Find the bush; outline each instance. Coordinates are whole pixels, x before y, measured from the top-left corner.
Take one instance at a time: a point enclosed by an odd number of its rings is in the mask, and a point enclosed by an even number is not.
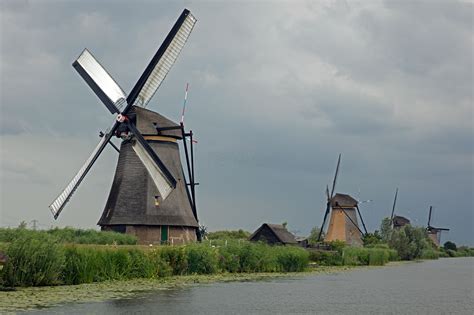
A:
[[[328,243],[330,251],[331,250],[337,251],[341,253],[342,253],[343,249],[347,246],[345,242],[340,240],[336,240]]]
[[[451,250],[456,251],[457,249],[457,247],[455,243],[450,241],[448,241],[444,243],[443,248],[446,250]]]
[[[69,247],[65,249],[65,263],[64,268],[62,273],[62,277],[63,283],[68,284],[72,284],[91,283],[98,280],[96,276],[98,267],[98,255],[97,250],[92,250],[89,248],[79,248],[75,246],[73,247]]]
[[[305,270],[309,262],[309,253],[305,250],[301,248],[293,247],[286,247],[284,248],[279,248],[276,252],[276,260],[280,268],[280,271],[287,272],[294,272],[301,271]]]
[[[397,251],[383,248],[368,248],[350,247],[346,247],[343,251],[343,265],[384,265],[390,261],[397,260],[396,252]]]
[[[401,228],[393,230],[391,234],[391,237],[388,243],[391,248],[397,250],[399,257],[403,260],[411,260],[416,259],[421,257],[423,250],[432,249],[430,241],[426,233],[426,229],[419,227],[413,227],[410,225],[406,225]]]
[[[207,235],[207,239],[212,240],[227,240],[242,239],[247,240],[251,234],[250,232],[245,231],[241,229],[240,229],[236,231],[222,231],[208,232]]]
[[[34,238],[40,238],[47,235],[51,236],[59,242],[65,243],[88,244],[99,244],[104,245],[108,244],[127,245],[133,245],[137,244],[137,239],[134,235],[118,233],[109,231],[99,231],[91,229],[86,230],[80,229],[76,229],[69,227],[64,228],[56,228],[48,230],[30,230],[23,228],[0,228],[0,242],[11,242],[19,238],[27,236]]]
[[[86,247],[70,246],[65,249],[66,260],[62,273],[62,282],[65,284],[75,284],[97,282],[108,280],[123,280],[137,278],[153,278],[159,276],[161,264],[153,257],[151,252],[147,252],[142,250],[126,248],[106,248]]]
[[[466,246],[460,246],[457,250],[458,255],[464,257],[473,257],[474,255],[474,248],[470,248]]]
[[[366,247],[370,245],[374,245],[382,243],[382,238],[377,230],[373,233],[368,233],[363,235],[362,238],[363,243],[364,247]]]
[[[60,278],[61,272],[64,262],[64,251],[57,241],[44,234],[41,238],[33,237],[30,235],[21,233],[21,235],[9,244],[6,250],[9,260],[5,266],[1,273],[4,285],[9,286],[36,286],[55,285],[60,284]]]
[[[440,255],[440,252],[433,249],[424,249],[421,254],[420,258],[423,259],[438,259]]]
[[[308,266],[309,254],[303,248],[287,246],[271,246],[261,243],[241,242],[230,242],[228,246],[215,248],[205,244],[197,244],[173,247],[169,246],[161,246],[152,250],[129,247],[114,247],[61,244],[52,235],[42,234],[41,238],[31,238],[31,235],[27,235],[7,245],[1,243],[10,259],[1,274],[0,283],[10,286],[29,286],[63,284],[74,284],[98,282],[108,280],[123,280],[135,278],[152,278],[186,274],[212,274],[220,271],[229,272],[271,272],[280,271],[285,272],[302,271]]]
[[[317,263],[318,265],[329,266],[339,266],[343,265],[342,255],[338,251],[316,250],[311,249],[310,251],[309,249],[309,257],[310,261]]]
[[[219,268],[220,270],[232,273],[241,272],[240,255],[241,257],[240,247],[236,244],[230,244],[227,246],[219,248],[219,258],[218,256],[219,264]]]
[[[178,247],[168,246],[162,246],[157,250],[159,253],[159,255],[166,264],[168,264],[171,269],[171,273],[174,275],[183,275],[187,273],[188,267],[188,261],[186,252],[183,246]]]
[[[214,248],[204,245],[194,244],[186,247],[186,250],[188,266],[187,271],[191,274],[210,274],[215,273],[218,269],[218,265],[217,252]]]

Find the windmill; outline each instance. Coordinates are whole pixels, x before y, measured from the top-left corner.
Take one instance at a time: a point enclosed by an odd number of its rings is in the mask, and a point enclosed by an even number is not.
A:
[[[430,206],[429,213],[427,228],[428,235],[430,239],[434,242],[435,245],[439,247],[440,246],[441,236],[441,232],[444,231],[448,231],[451,229],[445,228],[438,228],[431,225],[431,221],[432,215],[433,206]]]
[[[128,96],[86,48],[72,65],[108,109],[116,118],[113,124],[105,133],[101,133],[100,141],[89,157],[67,186],[49,207],[56,219],[104,149],[114,136],[122,139],[120,149],[114,146],[119,153],[118,163],[107,203],[98,224],[102,230],[109,230],[136,235],[142,244],[157,243],[183,243],[200,238],[195,199],[195,191],[192,131],[185,132],[184,123],[178,124],[157,113],[147,109],[147,105],[159,87],[179,55],[195,25],[196,19],[186,8],[181,14]],[[178,140],[182,140],[186,155],[188,178],[187,182],[180,159]],[[188,153],[186,138],[190,138],[191,162]]]
[[[405,225],[410,224],[410,220],[402,216],[395,215],[395,210],[398,194],[398,188],[396,188],[396,190],[393,204],[392,209],[390,220],[392,228],[394,228],[398,229],[404,226]]]
[[[329,192],[329,187],[326,185],[326,190],[327,200],[326,209],[318,238],[320,242],[328,215],[331,213],[328,229],[326,234],[325,241],[331,241],[338,240],[345,241],[347,244],[359,246],[363,244],[361,238],[364,233],[359,227],[357,217],[358,214],[362,223],[366,235],[367,234],[367,230],[359,209],[357,200],[346,194],[334,193],[340,166],[341,154],[339,154],[335,175],[333,181],[331,192]]]

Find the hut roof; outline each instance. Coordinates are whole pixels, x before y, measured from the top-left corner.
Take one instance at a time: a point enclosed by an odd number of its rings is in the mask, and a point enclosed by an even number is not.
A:
[[[262,229],[267,228],[272,231],[275,236],[281,243],[286,244],[297,244],[297,240],[296,240],[294,235],[287,230],[283,225],[279,224],[272,224],[264,223],[261,227],[256,230],[249,238],[251,241]]]
[[[337,193],[336,194],[331,200],[331,206],[334,207],[344,207],[353,208],[357,206],[358,202],[358,201],[347,194],[343,194]]]

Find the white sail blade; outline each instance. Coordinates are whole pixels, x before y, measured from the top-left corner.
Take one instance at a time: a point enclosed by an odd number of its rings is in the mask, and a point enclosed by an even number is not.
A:
[[[52,203],[49,207],[53,214],[55,219],[56,219],[77,188],[100,154],[106,145],[110,138],[106,135],[101,138],[99,143],[94,150],[90,156],[74,177],[66,187],[56,199]]]
[[[166,49],[162,56],[154,67],[134,102],[134,105],[145,107],[158,89],[178,57],[188,38],[197,20],[190,12],[184,20],[184,21]]]
[[[122,107],[127,96],[121,88],[105,69],[100,64],[86,48],[73,64],[73,66],[102,101],[112,114],[115,113],[119,113],[120,107]]]
[[[134,141],[132,147],[153,180],[159,192],[161,199],[165,200],[174,188],[162,171],[156,164],[139,141]]]

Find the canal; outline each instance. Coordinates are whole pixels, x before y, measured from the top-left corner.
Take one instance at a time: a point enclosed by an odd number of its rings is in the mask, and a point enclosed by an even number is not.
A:
[[[219,283],[205,284],[182,288],[142,293],[131,298],[91,303],[68,304],[51,308],[26,312],[33,314],[83,314],[247,314],[474,314],[474,258],[453,258],[403,264],[377,268],[363,268],[355,270],[329,274],[318,274],[260,281]]]

